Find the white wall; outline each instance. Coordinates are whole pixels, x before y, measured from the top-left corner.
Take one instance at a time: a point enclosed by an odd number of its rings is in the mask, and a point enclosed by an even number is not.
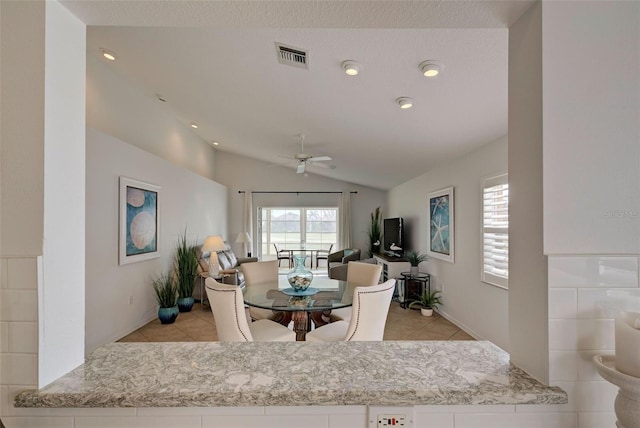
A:
[[[87,136],[86,267],[86,347],[87,353],[105,343],[119,339],[155,317],[157,308],[150,283],[152,278],[169,271],[177,238],[186,228],[188,238],[196,244],[211,234],[227,235],[227,192],[225,187],[213,181],[215,154],[213,148],[167,111],[166,107],[112,71],[100,61],[90,57],[87,61]],[[118,176],[124,176],[161,186],[161,258],[118,267]]]
[[[216,158],[216,180],[229,188],[229,238],[235,250],[241,253],[242,245],[233,243],[237,234],[243,230],[243,222],[244,194],[238,194],[238,190],[251,191],[355,191],[359,193],[351,195],[352,231],[352,246],[360,249],[364,252],[368,251],[369,243],[367,232],[370,221],[370,215],[379,205],[384,212],[385,206],[386,192],[320,176],[309,173],[306,177],[301,174],[296,174],[295,169],[271,166],[267,163],[229,153],[218,151]],[[254,194],[254,210],[259,206],[340,206],[340,194]],[[253,243],[255,255],[255,238]]]
[[[227,227],[227,191],[225,187],[213,181],[186,170],[147,152],[98,131],[88,128],[87,135],[86,273],[86,347],[88,352],[103,344],[119,339],[155,317],[157,309],[151,285],[152,278],[168,273],[172,266],[176,242],[186,227],[188,240],[193,243],[201,243],[208,234],[225,234]],[[125,176],[160,186],[160,258],[118,266],[118,176]]]
[[[543,90],[544,159],[545,253],[550,254],[623,254],[640,253],[640,66],[639,3],[619,1],[604,2],[545,2],[543,9],[543,73],[545,77]]]
[[[39,307],[39,384],[43,386],[69,371],[84,361],[84,260],[85,152],[85,39],[85,25],[57,2],[46,4],[45,96],[44,193],[44,232],[41,281],[38,287],[42,303]],[[65,99],[65,108],[60,108],[59,99]]]
[[[543,2],[542,7],[542,34],[544,154],[544,246],[548,255],[549,287],[548,311],[549,321],[549,377],[552,384],[560,386],[569,393],[569,404],[560,410],[577,413],[579,427],[612,427],[614,422],[613,403],[617,388],[605,381],[595,372],[591,359],[595,354],[612,354],[614,349],[614,323],[597,305],[610,289],[639,288],[638,255],[640,249],[640,73],[640,2],[609,2]]]
[[[455,264],[433,259],[424,263],[421,269],[432,274],[432,288],[442,289],[443,305],[439,308],[443,314],[475,337],[491,341],[505,350],[509,351],[508,332],[508,296],[506,290],[481,282],[481,253],[482,179],[507,170],[507,137],[489,144],[455,161],[441,166],[390,190],[388,201],[388,217],[400,216],[404,218],[410,233],[411,249],[420,250],[426,253],[428,242],[428,207],[427,196],[430,192],[454,185],[455,217]]]
[[[542,16],[540,2],[528,11],[510,28],[509,35],[509,213],[509,335],[511,361],[543,382],[548,382],[547,347],[547,261],[543,252],[542,123],[542,107],[541,22]]]

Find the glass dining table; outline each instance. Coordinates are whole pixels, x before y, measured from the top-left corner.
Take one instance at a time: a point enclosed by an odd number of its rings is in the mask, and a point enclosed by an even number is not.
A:
[[[286,326],[292,321],[297,341],[304,341],[306,333],[311,329],[312,323],[317,327],[329,323],[331,310],[346,307],[352,306],[353,292],[357,285],[324,277],[315,277],[310,286],[305,292],[299,293],[294,292],[290,286],[285,275],[280,275],[277,283],[254,284],[249,286],[245,286],[243,290],[245,304],[256,307],[275,311],[277,315],[275,320]]]

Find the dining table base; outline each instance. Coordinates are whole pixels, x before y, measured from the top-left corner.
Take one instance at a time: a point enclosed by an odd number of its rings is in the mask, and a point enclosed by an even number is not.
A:
[[[293,320],[293,329],[296,334],[296,341],[305,341],[306,333],[311,330],[312,321],[316,328],[329,323],[331,319],[329,315],[331,311],[315,311],[311,312],[305,311],[279,312],[283,316],[277,318],[274,320],[287,327]]]

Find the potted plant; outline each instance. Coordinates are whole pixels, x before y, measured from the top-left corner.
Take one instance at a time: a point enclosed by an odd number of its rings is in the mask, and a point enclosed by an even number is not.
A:
[[[415,305],[421,305],[421,311],[422,315],[427,316],[432,316],[434,307],[435,308],[442,303],[440,295],[441,291],[439,290],[435,290],[431,292],[427,290],[425,290],[422,295],[418,297],[418,299],[412,301],[407,307],[411,308]]]
[[[187,243],[186,234],[186,229],[185,233],[180,237],[176,248],[175,265],[175,270],[178,293],[178,305],[180,312],[190,312],[195,301],[193,297],[193,293],[198,275],[198,267],[197,250],[196,246],[192,246]]]
[[[372,257],[374,253],[379,253],[380,249],[382,233],[381,226],[381,216],[382,214],[379,206],[375,211],[371,213],[371,221],[368,233],[370,244],[369,257]]]
[[[417,251],[409,251],[406,256],[407,261],[409,262],[411,266],[410,271],[412,276],[418,275],[419,271],[419,267],[420,263],[428,260],[430,258],[425,254],[421,254]]]
[[[170,324],[174,322],[177,317],[179,312],[177,303],[178,297],[177,287],[174,279],[170,276],[163,276],[153,280],[152,284],[155,292],[156,300],[159,306],[158,313],[158,317],[162,324]]]

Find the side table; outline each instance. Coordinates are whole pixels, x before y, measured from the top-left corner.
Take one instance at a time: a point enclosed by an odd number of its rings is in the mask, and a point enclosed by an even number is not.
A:
[[[402,296],[400,296],[400,301],[401,307],[406,309],[408,305],[411,301],[410,294],[410,283],[420,283],[420,289],[418,293],[412,293],[420,295],[426,291],[430,292],[430,274],[426,273],[420,272],[416,275],[411,274],[411,272],[401,272],[402,287]]]

